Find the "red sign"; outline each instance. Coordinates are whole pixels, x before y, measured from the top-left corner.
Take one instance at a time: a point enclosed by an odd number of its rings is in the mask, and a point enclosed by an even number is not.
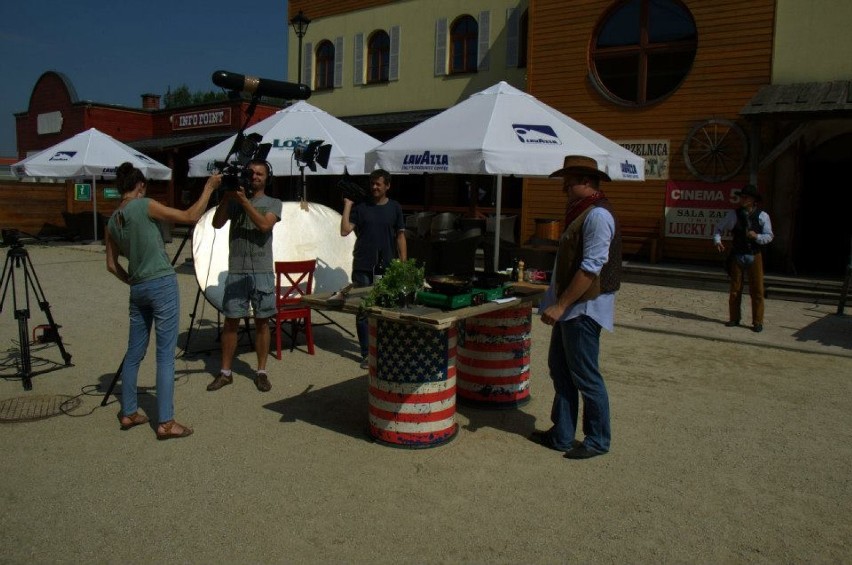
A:
[[[231,108],[221,108],[219,109],[213,109],[189,112],[178,114],[173,114],[170,118],[173,130],[179,130],[209,127],[217,127],[231,124]]]
[[[715,226],[724,218],[728,211],[738,206],[739,197],[733,193],[743,188],[744,182],[710,183],[697,181],[668,181],[666,188],[665,229],[665,237],[708,239],[712,237]]]

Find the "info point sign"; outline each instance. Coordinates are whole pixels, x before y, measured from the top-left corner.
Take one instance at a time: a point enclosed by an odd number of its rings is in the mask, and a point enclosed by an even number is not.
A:
[[[665,237],[672,237],[706,239],[712,238],[715,227],[725,216],[727,212],[739,206],[739,198],[735,193],[743,188],[744,183],[714,183],[683,181],[668,181],[666,189],[665,228]],[[724,233],[722,237],[730,237],[730,233]]]

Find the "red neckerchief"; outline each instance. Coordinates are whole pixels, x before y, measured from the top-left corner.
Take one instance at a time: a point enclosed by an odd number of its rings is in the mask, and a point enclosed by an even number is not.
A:
[[[575,201],[571,202],[567,205],[566,210],[563,228],[567,228],[576,218],[597,201],[606,197],[603,192],[599,191],[591,195]]]

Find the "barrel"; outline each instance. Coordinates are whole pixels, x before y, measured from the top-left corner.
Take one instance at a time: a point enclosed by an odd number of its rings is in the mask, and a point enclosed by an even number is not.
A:
[[[540,239],[557,241],[559,240],[562,232],[562,225],[560,220],[556,219],[537,218],[535,221],[535,238]]]
[[[459,403],[486,408],[500,409],[521,406],[530,400],[530,356],[532,311],[531,304],[527,303],[517,307],[498,310],[463,320],[459,335],[457,367]]]
[[[456,373],[457,331],[455,327],[443,330],[371,317],[369,319],[369,433],[378,442],[396,447],[415,448],[435,447],[451,440],[458,430],[455,421],[456,403]]]

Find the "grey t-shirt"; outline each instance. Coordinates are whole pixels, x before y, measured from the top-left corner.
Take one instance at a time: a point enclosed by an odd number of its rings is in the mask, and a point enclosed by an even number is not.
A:
[[[272,248],[272,242],[273,230],[266,233],[259,230],[237,202],[231,202],[228,211],[228,216],[230,220],[229,237],[229,272],[236,273],[274,273],[274,266]],[[262,216],[271,211],[280,221],[282,212],[282,203],[279,199],[264,195],[259,195],[250,200],[252,205]]]

